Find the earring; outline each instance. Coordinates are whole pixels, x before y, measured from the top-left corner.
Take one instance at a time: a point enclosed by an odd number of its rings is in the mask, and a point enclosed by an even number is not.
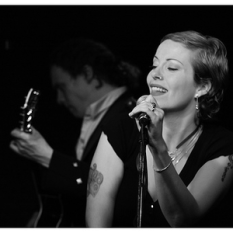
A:
[[[197,122],[200,117],[199,103],[198,99],[199,97],[199,96],[197,93],[194,98],[195,98],[196,102],[195,108],[196,110],[196,121],[197,119]]]
[[[199,105],[198,101],[199,95],[197,93],[194,98],[196,99],[196,103],[195,107],[198,113],[199,109]]]

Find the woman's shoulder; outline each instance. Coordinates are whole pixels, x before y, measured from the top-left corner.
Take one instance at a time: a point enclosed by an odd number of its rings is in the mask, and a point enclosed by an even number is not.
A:
[[[208,160],[216,158],[223,155],[223,156],[227,156],[228,155],[233,154],[233,132],[219,122],[209,122],[204,124],[203,128],[203,132],[198,143],[198,147],[205,155],[204,157],[208,158]]]
[[[206,122],[203,124],[204,126],[203,128],[206,135],[207,136],[211,137],[214,140],[224,139],[233,140],[233,131],[229,128],[223,125],[221,122],[217,121],[209,121],[211,122]]]

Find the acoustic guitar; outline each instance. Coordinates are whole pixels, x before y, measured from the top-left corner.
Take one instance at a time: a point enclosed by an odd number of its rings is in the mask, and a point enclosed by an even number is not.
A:
[[[61,200],[59,195],[53,195],[45,194],[41,192],[38,184],[38,177],[35,173],[36,171],[32,172],[32,177],[37,195],[39,206],[39,211],[34,212],[32,216],[27,224],[27,227],[32,227],[36,228],[43,227],[59,227],[62,221],[63,213],[63,209]],[[35,115],[37,102],[38,102],[38,98],[40,93],[38,90],[31,88],[25,98],[24,104],[21,108],[22,112],[21,113],[22,118],[20,121],[20,130],[25,132],[31,134],[33,129],[31,124],[33,119]]]

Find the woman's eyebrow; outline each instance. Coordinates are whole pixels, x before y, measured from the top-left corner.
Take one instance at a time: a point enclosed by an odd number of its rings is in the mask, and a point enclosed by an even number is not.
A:
[[[165,60],[168,61],[173,60],[178,62],[182,64],[183,66],[183,63],[181,61],[174,58],[169,58]],[[159,60],[157,56],[154,56],[153,61],[155,60]]]
[[[178,62],[182,64],[183,65],[184,65],[181,61],[173,58],[169,58],[171,59],[166,59],[166,61],[168,61],[173,60]]]

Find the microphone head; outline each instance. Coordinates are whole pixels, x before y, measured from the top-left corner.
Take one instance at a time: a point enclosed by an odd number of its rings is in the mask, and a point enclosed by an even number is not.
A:
[[[146,113],[140,113],[138,119],[140,126],[145,126],[149,124],[150,119]]]
[[[139,122],[140,126],[145,126],[149,124],[150,119],[146,113],[140,113],[137,118]],[[142,96],[137,100],[136,105],[140,104],[141,102],[145,101],[148,96],[149,95],[144,95]]]

